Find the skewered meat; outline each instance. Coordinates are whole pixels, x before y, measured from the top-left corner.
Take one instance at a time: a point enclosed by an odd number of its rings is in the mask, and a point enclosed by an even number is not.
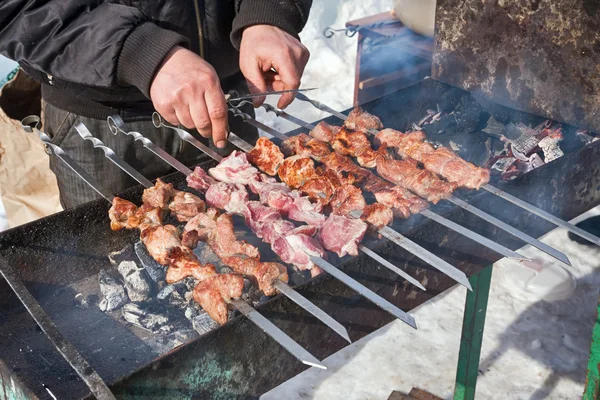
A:
[[[327,124],[326,122],[322,121],[316,125],[314,129],[310,132],[310,136],[318,140],[325,142],[330,142],[333,138],[339,131],[342,127]]]
[[[162,209],[166,209],[168,204],[174,193],[174,188],[172,184],[163,182],[159,177],[156,181],[155,185],[149,188],[145,189],[142,196],[142,200],[144,204],[147,204],[153,207],[157,207]]]
[[[176,191],[176,193],[169,205],[170,212],[176,216],[178,221],[183,222],[188,221],[196,215],[205,211],[206,210],[206,206],[203,200],[191,193],[183,191]]]
[[[258,167],[263,172],[272,176],[276,175],[277,170],[283,161],[284,156],[279,147],[269,140],[261,136],[257,141],[255,146],[251,151],[247,153],[247,157],[250,162]]]
[[[167,261],[169,265],[166,276],[167,283],[171,284],[182,280],[190,276],[201,281],[217,274],[216,267],[212,264],[208,264],[202,265],[194,254],[188,247],[178,246],[169,250],[167,257]]]
[[[360,165],[369,168],[374,168],[376,164],[376,158],[378,154],[378,151],[372,149],[371,144],[366,135],[362,132],[354,132],[343,128],[334,136],[331,147],[337,152],[342,155],[347,155],[356,157]]]
[[[179,247],[181,243],[178,229],[172,225],[155,225],[143,230],[140,234],[141,240],[145,245],[150,255],[159,263],[163,265],[167,265],[169,252],[172,248]]]
[[[490,178],[489,170],[478,167],[464,160],[447,148],[441,148],[435,149],[429,144],[424,142],[425,136],[423,132],[419,131],[406,134],[392,129],[384,129],[376,135],[376,140],[380,143],[395,148],[400,155],[404,158],[410,158],[422,162],[426,170],[430,171],[459,186],[472,189],[478,189],[483,185],[488,183]]]
[[[331,153],[326,143],[312,138],[308,135],[304,134],[298,134],[300,135],[293,136],[282,142],[281,148],[287,156],[296,155],[304,157],[310,157],[318,161],[324,157]],[[274,147],[275,145],[271,142]]]
[[[405,219],[409,218],[412,214],[416,214],[427,208],[428,205],[426,201],[413,194],[403,187],[398,186],[388,185],[387,187],[383,187],[373,192],[377,202],[392,209],[395,217]]]
[[[199,240],[203,241],[207,241],[212,232],[217,231],[216,220],[219,213],[217,209],[213,208],[209,208],[206,212],[197,214],[195,217],[188,221],[183,230],[182,239],[182,244],[187,247],[193,249],[197,247]]]
[[[299,189],[300,191],[308,196],[310,200],[316,201],[318,203],[322,206],[329,204],[335,192],[335,186],[328,177],[322,175],[318,178],[310,179],[303,184]]]
[[[465,161],[450,150],[446,148],[439,148],[433,153],[427,154],[423,154],[422,161],[427,170],[438,174],[450,182],[456,183],[458,186],[473,189],[478,189],[489,182],[490,176],[489,170],[478,167]]]
[[[380,145],[384,145],[390,148],[394,148],[403,159],[407,159],[411,158],[421,162],[423,154],[433,153],[435,150],[431,144],[423,142],[426,139],[424,131],[416,131],[405,134],[396,130],[387,128],[380,131],[375,137],[376,144]]]
[[[314,163],[312,159],[308,157],[292,156],[285,159],[278,170],[278,174],[281,180],[286,183],[290,187],[296,189],[302,186],[307,181],[314,178],[318,178],[314,167]]]
[[[383,125],[380,119],[376,116],[370,114],[359,107],[355,107],[349,114],[348,117],[344,123],[344,126],[351,130],[362,131],[366,131],[371,129],[378,130],[382,129]]]
[[[353,211],[362,211],[366,205],[366,202],[360,189],[352,185],[343,185],[337,189],[335,195],[334,195],[330,204],[333,213],[341,215],[346,215]]]
[[[134,229],[138,226],[129,226],[129,219],[134,216],[137,210],[137,206],[129,201],[122,199],[118,197],[114,197],[111,208],[109,210],[110,226],[113,231],[124,229]]]
[[[322,160],[323,164],[329,169],[336,174],[337,178],[342,184],[357,185],[362,185],[369,177],[374,176],[371,172],[357,166],[351,159],[336,152],[332,152],[329,156]]]
[[[163,221],[163,210],[159,208],[151,206],[147,204],[142,204],[144,205],[140,206],[133,217],[129,219],[129,225],[133,228],[138,228],[141,232],[148,227],[156,225],[162,225]]]
[[[217,181],[211,177],[200,167],[196,167],[191,175],[186,178],[187,183],[190,187],[198,190],[204,192],[210,188],[210,186],[217,183]]]
[[[292,235],[281,236],[277,237],[273,243],[273,249],[284,262],[295,265],[302,270],[311,269],[313,266],[310,256],[325,258],[325,252],[315,238],[302,234],[290,234]]]
[[[415,160],[395,160],[388,156],[380,156],[377,160],[377,172],[384,178],[391,182],[401,185],[422,197],[435,204],[441,200],[450,197],[457,186],[455,183],[444,182],[432,173],[428,171],[419,169]]]
[[[247,243],[244,241],[236,239],[233,223],[231,215],[227,214],[220,214],[216,220],[216,229],[213,236],[209,238],[211,248],[219,258],[228,256],[241,255],[259,260],[260,256],[258,249],[252,245]]]
[[[259,289],[267,296],[271,296],[277,294],[277,290],[273,285],[276,280],[279,280],[286,283],[288,282],[288,278],[287,269],[281,264],[273,262],[262,262],[258,261],[254,258],[250,258],[245,256],[229,256],[222,259],[223,263],[231,268],[235,271],[253,278]]]
[[[367,224],[359,219],[352,219],[334,214],[330,214],[319,233],[319,239],[324,248],[334,252],[340,257],[347,255],[358,256],[358,245],[362,240],[367,230]]]
[[[209,186],[211,187],[206,191],[205,196],[206,201],[209,207],[215,207],[233,213],[243,213],[246,207],[245,204],[248,200],[249,196],[247,191],[243,185],[221,182]]]
[[[383,204],[379,203],[375,203],[366,206],[363,210],[363,214],[361,215],[361,219],[369,224],[369,229],[376,231],[381,229],[385,226],[391,225],[394,216],[391,208]]]
[[[251,165],[248,161],[246,153],[235,150],[215,167],[208,170],[209,175],[218,181],[229,183],[235,183],[244,185],[248,185],[252,181],[259,179],[258,177],[259,173],[258,169]]]
[[[227,322],[228,310],[227,303],[225,299],[229,300],[240,298],[243,292],[244,283],[241,275],[231,274],[224,274],[214,276],[199,282],[193,290],[193,297],[209,315],[214,320],[221,325]]]

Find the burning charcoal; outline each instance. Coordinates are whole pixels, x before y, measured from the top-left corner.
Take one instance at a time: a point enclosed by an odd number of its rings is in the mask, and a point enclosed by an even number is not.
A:
[[[517,159],[513,157],[503,157],[499,159],[492,165],[491,169],[501,172],[505,172]]]
[[[493,117],[490,117],[487,122],[486,127],[482,129],[482,132],[494,137],[499,138],[503,135],[504,125],[498,121]]]
[[[109,260],[112,265],[117,266],[120,262],[130,260],[133,258],[133,250],[130,244],[126,245],[123,249],[118,251],[112,252],[108,255]]]
[[[526,127],[522,125],[518,126],[510,122],[505,128],[505,136],[507,140],[511,143],[513,149],[524,155],[527,155],[538,145],[539,141],[535,136],[531,130]]]
[[[210,316],[205,312],[203,312],[198,315],[192,319],[192,325],[194,329],[201,335],[209,332],[217,328],[220,325],[210,318]]]
[[[104,297],[100,304],[101,311],[112,311],[121,307],[126,304],[129,300],[125,292],[125,288],[118,278],[114,277],[107,270],[100,270],[99,277],[100,289]]]
[[[165,280],[166,276],[166,268],[153,259],[147,251],[144,244],[140,242],[136,242],[134,248],[136,254],[142,265],[147,272],[150,278],[155,282],[160,282]]]
[[[124,306],[122,310],[122,317],[128,322],[132,324],[155,333],[168,333],[173,330],[173,326],[168,324],[169,318],[161,314],[150,312],[144,309],[138,303],[129,303]]]
[[[600,137],[589,131],[580,129],[576,131],[576,136],[586,144],[586,145],[596,141],[600,139]]]
[[[539,142],[539,146],[542,150],[544,154],[544,160],[546,164],[554,160],[563,156],[564,154],[560,148],[558,143],[562,139],[553,137],[547,136]]]
[[[148,300],[151,292],[150,278],[144,269],[139,267],[134,261],[123,261],[118,266],[118,270],[125,282],[125,286],[127,290],[128,297],[134,302],[140,302]]]
[[[157,295],[157,299],[160,300],[164,300],[168,298],[173,292],[175,290],[175,286],[173,285],[167,285],[162,290],[161,289]]]

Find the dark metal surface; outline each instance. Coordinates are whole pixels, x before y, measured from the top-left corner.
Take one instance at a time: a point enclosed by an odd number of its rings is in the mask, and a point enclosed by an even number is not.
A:
[[[110,385],[118,398],[174,396],[179,398],[240,399],[255,398],[306,368],[245,318],[238,316],[225,325],[166,355],[160,356],[120,324],[94,307],[84,310],[73,307],[72,300],[81,281],[97,285],[97,273],[104,268],[111,268],[106,255],[136,241],[137,233],[132,231],[112,232],[109,227],[106,200],[96,201],[0,234],[0,255],[15,268],[31,292],[66,337]],[[566,220],[577,216],[600,203],[600,141],[586,147],[574,140],[564,139],[566,155],[510,183],[494,184]],[[0,281],[0,355],[26,385],[42,398],[48,398],[38,382],[49,384],[58,398],[80,398],[86,395],[85,385],[66,368],[59,354],[50,347],[24,355],[18,349],[43,346],[44,337],[27,323],[28,316],[4,281]],[[365,244],[399,267],[405,269],[428,289],[424,292],[409,284],[389,270],[375,264],[367,256],[339,259],[332,254],[329,261],[401,309],[410,310],[443,292],[455,284],[451,279],[390,243],[369,239]],[[330,276],[321,276],[295,288],[302,294],[345,326],[354,342],[388,323],[394,318]],[[392,227],[462,270],[469,276],[496,261],[499,256],[467,239],[417,215],[408,221],[398,221]],[[344,340],[290,300],[278,295],[256,309],[318,358],[323,359],[347,345]],[[380,116],[385,125],[403,130],[439,104],[468,94],[432,80],[425,81],[365,105],[366,110]],[[539,237],[555,226],[487,192],[458,193],[472,204],[535,237]],[[521,247],[519,240],[457,207],[435,206],[436,211],[512,249]],[[486,104],[492,111],[514,121],[537,124],[540,118]],[[181,189],[186,187],[182,174],[175,174],[165,178]],[[135,188],[122,196],[139,203],[142,188]],[[444,135],[437,135],[436,140],[445,141]],[[339,123],[333,116],[328,122]]]
[[[436,79],[484,96],[489,99],[513,108],[550,118],[600,133],[600,2],[593,0],[535,0],[513,1],[481,0],[438,0],[436,15],[436,37],[433,59],[432,76]]]

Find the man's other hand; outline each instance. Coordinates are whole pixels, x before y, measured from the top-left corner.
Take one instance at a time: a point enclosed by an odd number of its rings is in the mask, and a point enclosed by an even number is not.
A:
[[[259,93],[266,92],[270,88],[276,91],[294,89],[299,89],[302,75],[310,56],[309,50],[295,38],[279,28],[268,25],[256,25],[246,28],[243,33],[240,50],[240,68],[246,79],[251,93]],[[278,103],[278,107],[284,109],[294,100],[294,93],[286,93],[281,96]],[[265,97],[253,98],[255,108],[264,103]]]
[[[168,54],[159,68],[151,85],[150,90],[151,99],[156,110],[169,122],[175,125],[182,125],[189,129],[196,128],[203,137],[211,138],[217,147],[221,148],[225,147],[228,129],[227,119],[228,113],[225,97],[220,85],[217,73],[210,64],[194,53],[182,47],[176,46]]]

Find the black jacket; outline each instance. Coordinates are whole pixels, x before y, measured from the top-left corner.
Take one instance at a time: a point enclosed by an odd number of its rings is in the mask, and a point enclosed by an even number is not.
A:
[[[42,92],[45,100],[67,111],[93,118],[105,118],[116,111],[122,113],[142,113],[151,109],[149,90],[155,71],[168,52],[176,45],[182,45],[194,51],[212,64],[223,82],[239,74],[239,46],[243,28],[257,24],[274,25],[297,37],[307,20],[313,0],[131,0],[111,1],[89,0],[0,0],[0,54],[18,62],[26,73],[42,84]]]

